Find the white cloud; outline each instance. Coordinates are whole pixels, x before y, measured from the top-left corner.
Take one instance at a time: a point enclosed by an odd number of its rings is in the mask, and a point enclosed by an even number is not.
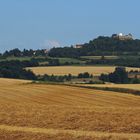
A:
[[[47,50],[47,48],[60,47],[61,46],[59,42],[55,40],[44,40],[44,41],[41,45],[41,47],[46,48]]]

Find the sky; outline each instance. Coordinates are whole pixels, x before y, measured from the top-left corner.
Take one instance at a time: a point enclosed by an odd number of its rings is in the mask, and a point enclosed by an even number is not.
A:
[[[139,27],[140,23],[140,0],[0,0],[0,52],[11,49],[15,48],[24,49],[47,49],[53,47],[68,46],[81,43],[85,43],[99,36],[110,36],[115,33],[122,33],[126,34],[131,33],[133,34],[134,38],[140,38],[140,31]]]

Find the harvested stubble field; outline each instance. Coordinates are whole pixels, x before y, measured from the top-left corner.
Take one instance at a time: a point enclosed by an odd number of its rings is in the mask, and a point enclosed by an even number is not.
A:
[[[36,67],[26,68],[32,70],[35,74],[40,75],[48,74],[49,75],[69,75],[67,74],[78,75],[80,73],[89,72],[91,74],[95,75],[99,75],[103,73],[106,74],[113,72],[115,70],[115,66],[53,66],[49,67]],[[140,68],[135,68],[127,67],[126,69],[127,71],[134,70],[138,70],[139,72]]]
[[[95,90],[69,86],[60,85],[32,84],[27,81],[4,79],[0,79],[0,139],[5,140],[71,140],[106,140],[111,139],[119,140],[136,139],[140,139],[140,97],[132,95],[120,93]]]

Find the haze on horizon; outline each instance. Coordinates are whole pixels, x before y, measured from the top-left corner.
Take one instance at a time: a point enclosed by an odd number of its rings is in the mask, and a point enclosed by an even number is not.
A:
[[[0,52],[11,49],[15,48],[24,49],[24,48],[28,49],[32,48],[33,49],[49,48],[55,46],[68,46],[79,43],[84,43],[100,35],[109,36],[114,33],[119,33],[121,32],[125,34],[131,33],[135,38],[140,38],[140,32],[139,28],[140,22],[139,16],[140,10],[139,8],[140,2],[139,0],[109,0],[105,1],[101,0],[26,0],[22,1],[16,0],[5,0],[0,2]]]

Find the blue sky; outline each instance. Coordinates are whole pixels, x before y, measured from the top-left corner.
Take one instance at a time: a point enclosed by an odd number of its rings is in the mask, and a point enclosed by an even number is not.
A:
[[[140,38],[140,32],[139,28],[140,22],[140,7],[140,0],[0,0],[0,50],[1,52],[7,49],[18,48],[22,49],[25,48],[31,49],[30,48],[36,49],[39,48],[46,48],[54,46],[69,46],[72,44],[80,43],[84,43],[100,35],[109,36],[114,33],[119,33],[121,32],[125,34],[129,33],[133,34],[135,38]]]

